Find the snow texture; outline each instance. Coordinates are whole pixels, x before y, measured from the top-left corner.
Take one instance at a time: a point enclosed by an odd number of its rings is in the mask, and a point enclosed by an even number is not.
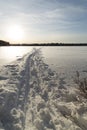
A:
[[[68,81],[63,75],[61,76],[50,68],[48,64],[44,63],[40,49],[33,49],[33,51],[22,58],[20,58],[16,61],[8,65],[3,66],[0,71],[0,130],[87,130],[87,99],[81,95],[77,85],[73,82],[70,87],[69,85],[68,87]]]

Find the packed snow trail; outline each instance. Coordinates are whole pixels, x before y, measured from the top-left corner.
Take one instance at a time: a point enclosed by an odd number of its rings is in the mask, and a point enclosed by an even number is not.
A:
[[[86,120],[82,117],[85,109],[87,110],[87,103],[84,103],[80,101],[78,101],[79,94],[79,90],[73,87],[73,91],[68,90],[67,86],[65,86],[62,84],[66,82],[64,82],[64,77],[62,77],[55,72],[50,69],[48,65],[44,63],[42,57],[41,59],[41,55],[37,50],[37,53],[31,57],[30,64],[31,71],[30,69],[30,82],[29,87],[30,85],[29,97],[28,110],[26,115],[25,130],[66,130],[86,130],[87,128]],[[76,87],[76,84],[73,83],[75,87]],[[81,97],[82,99],[84,98],[82,97]],[[85,98],[84,102],[86,100]],[[80,115],[81,113],[81,117]]]
[[[22,58],[19,58],[18,60],[11,64],[5,66],[1,69],[0,74],[0,130],[87,130],[87,99],[86,99],[81,95],[79,90],[75,83],[70,84],[70,87],[66,81],[65,75],[59,75],[54,70],[53,72],[50,68],[43,60],[40,49],[34,49],[31,53],[26,55]]]
[[[0,116],[1,122],[4,127],[5,130],[20,130],[18,129],[22,130],[24,128],[25,118],[26,108],[27,96],[28,96],[27,92],[29,88],[29,79],[28,72],[29,68],[28,64],[29,62],[28,55],[21,58],[16,61],[16,62],[9,65],[4,66],[1,70],[0,75],[0,96],[1,100],[0,105]]]

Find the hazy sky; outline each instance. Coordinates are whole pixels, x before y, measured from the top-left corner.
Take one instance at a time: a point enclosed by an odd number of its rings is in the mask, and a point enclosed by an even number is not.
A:
[[[0,0],[0,39],[6,40],[12,42],[17,42],[17,39],[15,40],[12,39],[12,36],[8,36],[9,28],[11,28],[15,25],[20,26],[20,29],[22,33],[22,38],[19,38],[19,41],[22,42],[47,42],[87,42],[87,0]],[[16,38],[18,34],[15,34],[15,36]]]

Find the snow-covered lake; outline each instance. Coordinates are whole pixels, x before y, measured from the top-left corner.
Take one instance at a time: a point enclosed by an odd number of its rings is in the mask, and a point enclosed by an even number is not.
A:
[[[0,66],[7,64],[8,64],[13,61],[20,57],[21,57],[25,54],[33,50],[31,49],[34,47],[24,47],[20,46],[22,47],[14,46],[15,47],[9,46],[11,47],[0,47]]]
[[[87,65],[87,47],[61,47],[57,46],[55,47],[40,47],[42,48],[42,52],[45,62],[49,63],[52,68],[61,69],[65,68],[66,70],[69,69],[75,69],[79,68],[78,69],[82,68],[84,69]],[[29,52],[31,52],[34,47],[27,47],[21,46],[23,47],[18,47],[14,46],[16,47],[0,47],[0,66],[5,65],[3,64],[7,64],[11,62],[20,57]]]
[[[0,124],[0,128],[4,130],[14,130],[12,129],[18,130],[18,129],[22,130],[22,128],[25,130],[78,130],[87,130],[87,90],[86,92],[87,78],[87,47],[40,47],[42,51],[42,55],[40,55],[40,51],[38,49],[34,49],[32,53],[31,52],[34,47],[0,47],[0,65],[6,65],[1,68],[0,73],[0,113],[1,117]],[[80,73],[79,70],[77,76],[75,71],[80,69]],[[23,55],[30,52],[31,53],[24,56]],[[19,60],[13,62],[16,58]],[[45,57],[43,60],[41,56]],[[51,66],[54,70],[49,67]],[[8,63],[12,62],[11,64]],[[77,85],[76,82],[74,82],[77,81]],[[81,72],[82,69],[82,74]]]
[[[45,62],[49,63],[54,70],[54,68],[58,71],[60,69],[65,69],[66,71],[69,70],[74,70],[81,69],[79,70],[87,68],[87,47],[77,47],[73,46],[75,47],[44,47],[42,53],[43,51],[43,55],[45,58]]]

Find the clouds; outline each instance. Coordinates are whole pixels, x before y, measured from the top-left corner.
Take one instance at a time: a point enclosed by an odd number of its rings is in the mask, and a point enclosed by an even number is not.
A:
[[[13,22],[20,24],[25,28],[27,34],[27,36],[30,30],[32,33],[32,35],[36,33],[39,35],[43,35],[53,33],[55,34],[55,36],[60,33],[61,34],[67,33],[67,35],[71,33],[71,34],[78,33],[87,33],[87,25],[86,27],[87,20],[86,15],[87,17],[87,0],[66,0],[28,0],[5,0],[7,1],[0,0],[0,20],[1,18],[0,25],[3,26],[4,26],[10,22],[12,23]]]
[[[80,20],[80,18],[84,17],[85,19],[83,20],[87,20],[86,19],[85,15],[86,17],[87,10],[86,6],[87,4],[86,0],[83,0],[83,3],[82,0],[73,1],[69,0],[53,0],[55,1],[51,0],[36,0],[38,1],[33,0],[29,1],[31,0],[18,0],[12,1],[14,0],[3,1],[2,3],[2,0],[1,1],[0,12],[3,12],[3,15],[6,16],[12,16],[14,17],[20,14],[21,16],[21,14],[25,14],[25,16],[27,16],[31,17],[32,14],[32,18],[31,19],[36,17],[36,18],[40,19],[41,18],[43,19],[44,18],[49,20],[50,22],[50,20],[55,21],[56,18],[57,21],[63,19],[69,21],[67,20],[71,21],[69,20],[73,21],[76,20]]]

